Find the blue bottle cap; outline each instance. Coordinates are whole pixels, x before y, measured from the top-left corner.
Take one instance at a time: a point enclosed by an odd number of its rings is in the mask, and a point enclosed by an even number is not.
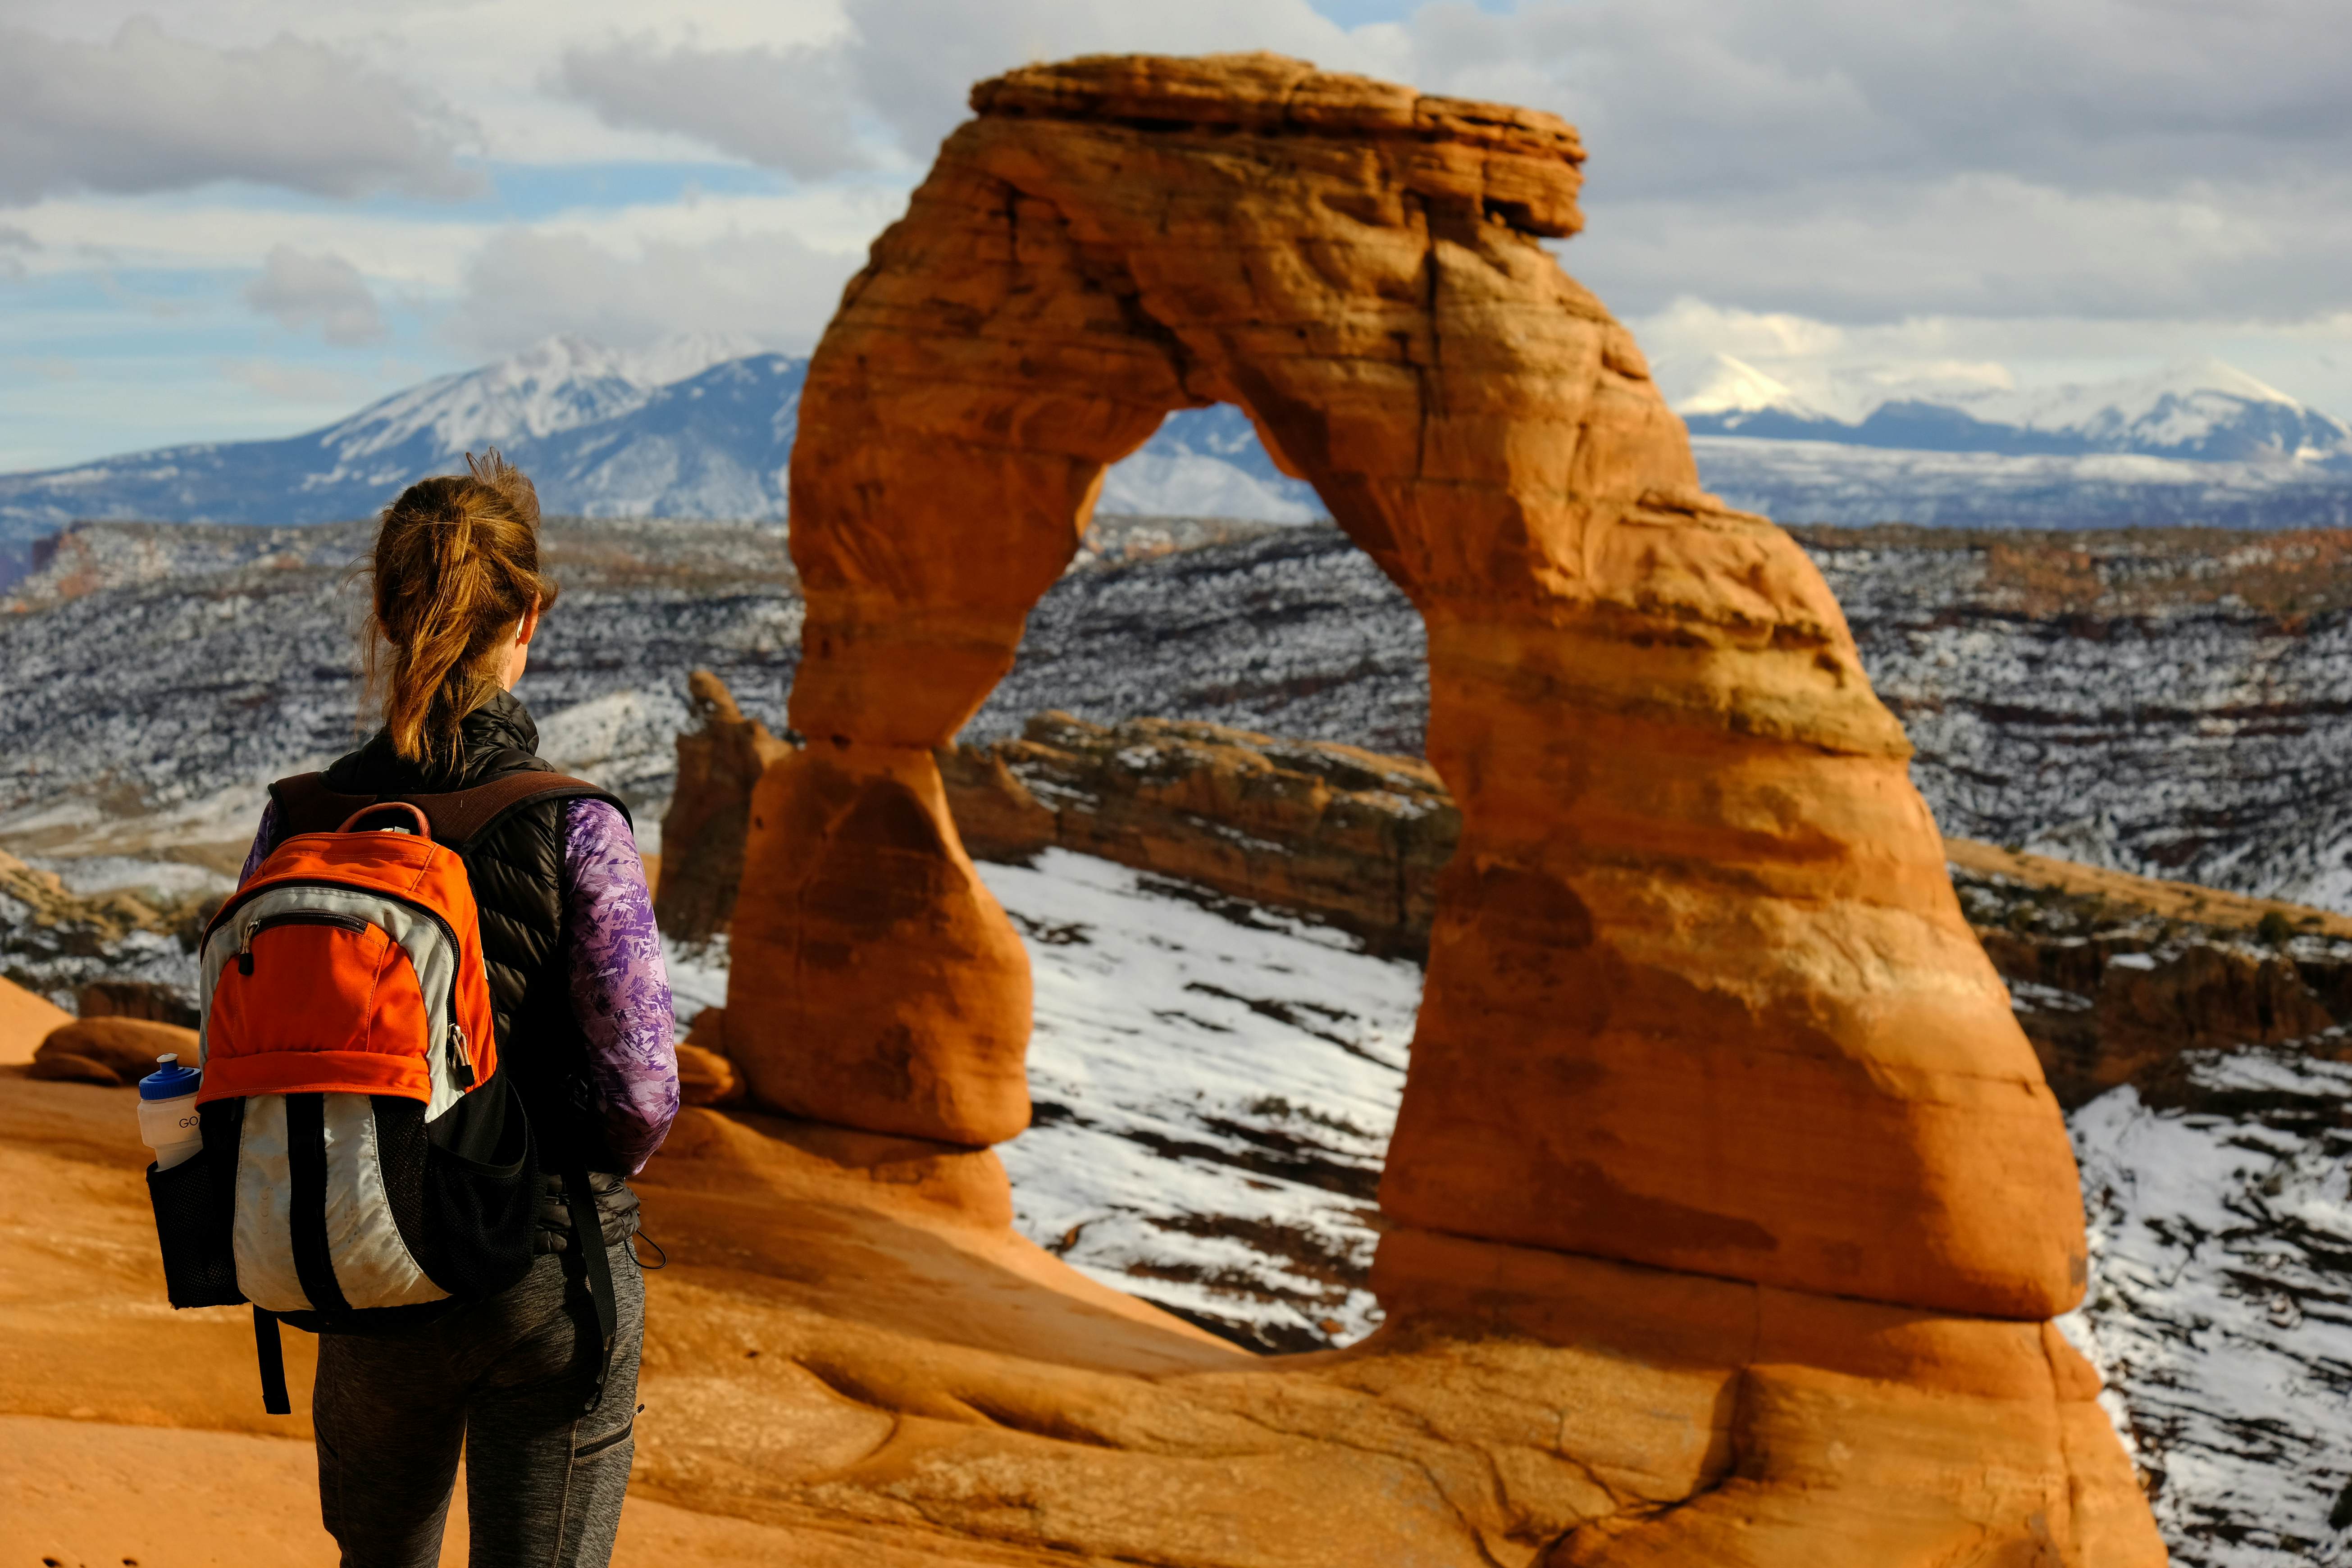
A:
[[[167,1100],[195,1092],[201,1082],[201,1071],[180,1066],[175,1052],[157,1057],[158,1069],[139,1080],[140,1098],[143,1100]]]

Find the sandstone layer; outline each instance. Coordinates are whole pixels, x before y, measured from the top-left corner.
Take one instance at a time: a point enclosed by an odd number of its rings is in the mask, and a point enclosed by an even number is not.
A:
[[[1376,952],[1419,956],[1426,951],[1438,878],[1459,837],[1460,818],[1436,773],[1424,763],[1333,743],[1289,742],[1220,725],[1139,718],[1106,728],[1052,712],[1033,718],[1019,740],[946,750],[939,755],[951,814],[968,850],[981,858],[1019,858],[1052,845],[1183,879],[1251,901],[1302,913],[1357,933]]]
[[[809,603],[790,715],[809,742],[761,778],[735,919],[726,1041],[757,1100],[824,1122],[967,1146],[1011,1137],[1025,1120],[1026,960],[955,833],[936,758],[1010,664],[1026,611],[1072,559],[1106,464],[1138,447],[1169,409],[1232,401],[1420,611],[1429,632],[1431,760],[1461,809],[1462,837],[1438,887],[1425,998],[1381,1199],[1391,1223],[1377,1274],[1390,1327],[1326,1374],[1299,1362],[1211,1376],[1206,1415],[1132,1385],[980,1376],[952,1396],[995,1428],[940,1434],[829,1495],[852,1518],[885,1499],[961,1536],[1172,1562],[2152,1563],[2163,1552],[2084,1366],[2044,1326],[2080,1295],[2084,1246],[2073,1165],[2056,1106],[1956,898],[1898,727],[1873,695],[1837,604],[1789,537],[1699,490],[1686,442],[1627,332],[1538,243],[1574,232],[1581,146],[1561,121],[1250,57],[1076,60],[984,82],[904,218],[879,239],[812,360],[792,469],[793,550]],[[1233,1432],[1290,1429],[1281,1409],[1337,1410],[1365,1396],[1344,1427],[1435,1482],[1447,1515],[1403,1524],[1366,1474],[1231,1464]],[[928,1378],[879,1403],[951,1419]],[[1455,1426],[1423,1406],[1484,1384]]]

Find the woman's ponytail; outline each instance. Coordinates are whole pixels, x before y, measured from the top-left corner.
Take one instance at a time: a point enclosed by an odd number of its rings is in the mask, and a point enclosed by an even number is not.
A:
[[[454,757],[459,721],[497,692],[519,622],[535,606],[542,612],[554,603],[557,585],[539,571],[537,497],[530,480],[492,450],[467,459],[468,474],[425,479],[409,487],[383,514],[367,573],[372,585],[368,668],[371,686],[381,692],[386,729],[395,752],[411,762],[430,765]]]

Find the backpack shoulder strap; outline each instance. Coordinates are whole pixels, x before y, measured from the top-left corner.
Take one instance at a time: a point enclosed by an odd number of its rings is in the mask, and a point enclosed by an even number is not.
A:
[[[523,806],[546,799],[598,799],[621,811],[625,821],[632,820],[624,802],[593,783],[548,772],[513,772],[471,789],[433,794],[413,794],[394,797],[416,806],[427,818],[436,842],[460,851]]]
[[[277,809],[276,831],[271,849],[297,834],[334,831],[355,812],[379,799],[373,795],[347,795],[327,787],[324,773],[315,772],[276,781],[268,791]]]

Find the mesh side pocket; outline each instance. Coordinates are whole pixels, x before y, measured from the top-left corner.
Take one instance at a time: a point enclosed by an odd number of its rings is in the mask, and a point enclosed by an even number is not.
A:
[[[170,1305],[179,1309],[236,1304],[247,1300],[237,1285],[232,1237],[236,1143],[218,1146],[208,1138],[205,1150],[167,1172],[149,1167],[148,1179]]]
[[[493,1138],[468,1141],[482,1158],[468,1158],[427,1138],[423,1186],[423,1229],[425,1247],[415,1255],[430,1279],[454,1295],[489,1295],[510,1286],[529,1269],[533,1256],[540,1178],[528,1121],[503,1072],[483,1089],[500,1097]]]
[[[427,1140],[422,1102],[400,1096],[380,1095],[373,1097],[379,1164],[393,1220],[412,1256],[425,1267],[430,1246],[425,1214]]]

